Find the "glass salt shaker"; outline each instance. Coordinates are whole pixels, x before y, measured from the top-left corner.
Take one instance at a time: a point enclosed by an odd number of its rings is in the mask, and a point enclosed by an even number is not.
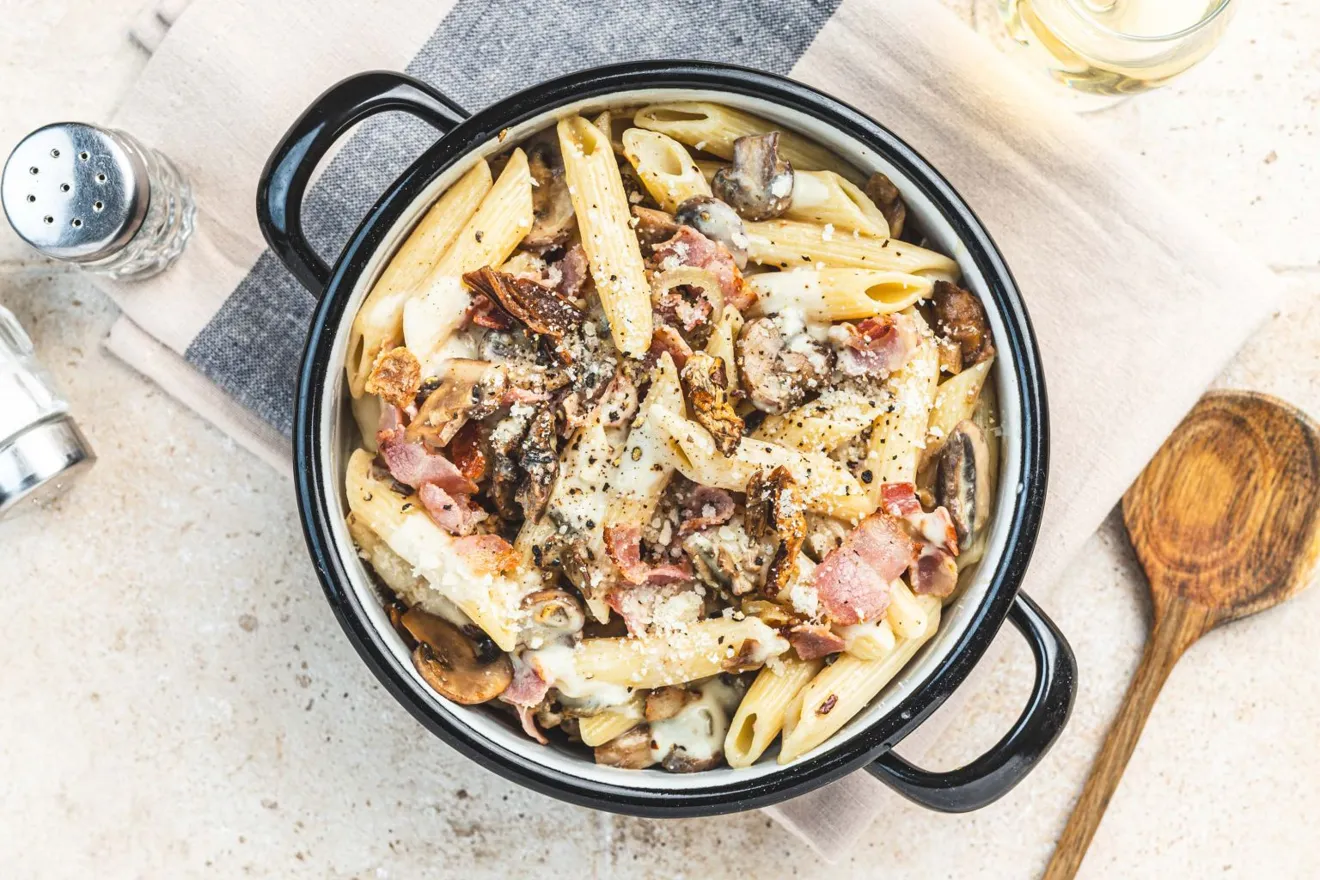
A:
[[[0,305],[0,519],[30,505],[42,503],[61,493],[78,475],[95,461],[95,455],[69,412],[68,404],[59,394],[50,378],[35,359],[31,342],[12,312]]]
[[[15,148],[6,162],[0,187],[5,215],[20,237],[47,256],[76,264],[85,270],[120,280],[141,280],[163,271],[180,255],[193,229],[195,207],[189,186],[170,160],[126,133],[75,122],[49,124],[29,134]]]

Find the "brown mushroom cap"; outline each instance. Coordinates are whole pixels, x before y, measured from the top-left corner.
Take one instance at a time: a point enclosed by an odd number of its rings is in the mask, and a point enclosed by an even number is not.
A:
[[[939,455],[936,473],[935,488],[937,502],[946,508],[954,525],[960,548],[969,546],[988,520],[990,506],[989,489],[989,448],[981,428],[969,419],[958,423],[948,435]]]
[[[732,208],[744,219],[758,221],[771,219],[784,213],[791,205],[794,177],[791,164],[780,156],[778,149],[779,132],[770,132],[764,134],[743,136],[734,141],[733,164],[720,169],[711,181],[712,190],[717,197]]]
[[[595,763],[627,769],[644,769],[657,763],[651,752],[650,729],[648,725],[642,724],[595,748],[594,753]]]
[[[513,669],[509,657],[479,630],[470,634],[441,618],[414,607],[403,615],[401,623],[418,643],[412,654],[413,662],[426,683],[443,696],[458,703],[468,705],[486,702],[502,694],[512,681]]]
[[[564,244],[570,237],[576,220],[564,173],[562,159],[554,143],[547,139],[528,145],[529,171],[535,183],[533,190],[533,225],[522,241],[523,246],[536,250],[549,248]]]
[[[885,174],[878,172],[871,175],[865,186],[865,193],[877,206],[887,221],[891,238],[900,238],[903,232],[906,216],[906,207],[897,188]]]

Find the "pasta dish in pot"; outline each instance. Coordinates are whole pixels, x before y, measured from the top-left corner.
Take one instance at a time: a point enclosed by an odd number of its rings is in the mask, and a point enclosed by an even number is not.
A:
[[[790,762],[824,742],[867,706],[937,630],[943,605],[985,549],[999,453],[990,370],[996,353],[983,305],[959,281],[957,263],[924,245],[899,191],[883,173],[864,176],[815,142],[744,112],[712,103],[679,101],[572,116],[473,166],[428,209],[370,290],[353,322],[345,371],[363,441],[347,464],[348,529],[424,682],[447,700],[503,707],[535,740],[580,743],[602,764],[683,772],[756,763],[778,738],[778,762]]]

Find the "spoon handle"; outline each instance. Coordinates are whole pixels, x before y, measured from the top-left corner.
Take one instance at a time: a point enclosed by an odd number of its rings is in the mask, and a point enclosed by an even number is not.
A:
[[[1072,812],[1044,875],[1044,880],[1069,880],[1075,876],[1140,737],[1148,716],[1163,685],[1180,656],[1209,627],[1205,609],[1174,598],[1161,609],[1137,670],[1118,713],[1109,730],[1080,797]]]

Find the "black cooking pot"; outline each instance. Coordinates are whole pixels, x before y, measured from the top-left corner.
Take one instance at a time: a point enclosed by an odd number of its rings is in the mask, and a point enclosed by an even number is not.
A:
[[[967,811],[992,803],[1025,777],[1051,746],[1066,723],[1075,691],[1075,661],[1065,638],[1033,602],[1018,592],[1037,536],[1047,477],[1047,411],[1041,365],[1027,313],[1009,270],[977,217],[939,173],[894,134],[862,113],[813,89],[775,76],[720,64],[677,61],[608,66],[566,76],[529,89],[470,116],[426,84],[395,73],[375,72],[351,77],[322,94],[290,129],[273,153],[261,178],[256,212],[266,240],[291,271],[318,299],[300,372],[294,440],[297,499],[310,553],[334,613],[362,657],[386,687],[422,724],[464,754],[515,782],[580,805],[638,815],[693,816],[745,810],[783,801],[863,768],[915,802],[942,811]],[[992,377],[1001,412],[1000,489],[987,553],[971,583],[945,611],[939,631],[866,711],[818,749],[785,767],[766,760],[753,767],[684,775],[599,767],[580,751],[528,741],[496,712],[451,704],[424,686],[387,619],[344,527],[343,466],[357,436],[348,409],[344,367],[348,326],[362,298],[422,211],[472,162],[571,111],[661,100],[715,100],[748,110],[816,139],[862,170],[884,170],[903,192],[911,216],[938,249],[957,258],[966,284],[986,303],[999,351]],[[311,249],[301,227],[301,203],[315,165],[352,125],[386,110],[402,110],[433,124],[443,135],[395,181],[367,214],[332,269]],[[954,772],[925,772],[890,750],[930,715],[967,676],[1008,618],[1030,643],[1037,666],[1031,700],[1013,728],[983,756]]]

